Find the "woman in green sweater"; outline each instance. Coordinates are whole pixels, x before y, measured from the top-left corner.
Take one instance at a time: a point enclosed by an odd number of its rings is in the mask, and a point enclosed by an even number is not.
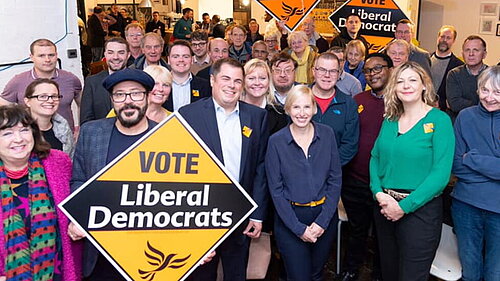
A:
[[[413,62],[408,62],[393,70],[385,90],[385,119],[373,149],[370,164],[370,186],[374,196],[379,204],[374,213],[380,251],[382,275],[385,281],[427,280],[432,262],[440,239],[442,219],[442,200],[440,195],[450,178],[454,149],[454,136],[452,124],[447,114],[433,107],[436,103],[436,97],[431,80],[423,68]]]

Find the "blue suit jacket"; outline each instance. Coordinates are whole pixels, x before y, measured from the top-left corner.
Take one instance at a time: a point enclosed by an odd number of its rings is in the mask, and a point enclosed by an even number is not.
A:
[[[191,82],[190,80],[191,95],[190,102],[192,103],[206,97],[210,97],[212,92],[210,84],[208,80],[198,77],[193,75]],[[169,97],[162,106],[166,109],[171,112],[173,112],[173,100],[172,96],[176,94],[172,91]]]
[[[251,195],[258,205],[258,207],[251,216],[252,219],[263,220],[266,218],[269,195],[266,182],[264,162],[268,139],[267,120],[267,112],[264,110],[255,106],[240,102],[240,121],[242,129],[245,126],[253,130],[249,136],[242,135],[242,145],[240,171],[240,183],[245,190]],[[185,106],[179,109],[179,112],[211,150],[222,163],[224,162],[218,129],[214,103],[212,98],[206,98],[197,102]]]

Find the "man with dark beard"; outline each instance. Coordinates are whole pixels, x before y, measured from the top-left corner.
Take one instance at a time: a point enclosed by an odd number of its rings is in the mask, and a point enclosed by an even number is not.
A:
[[[463,64],[463,62],[454,55],[451,50],[457,36],[457,31],[453,26],[445,25],[439,29],[437,40],[437,49],[431,56],[431,74],[434,88],[439,97],[439,106],[441,110],[446,111],[447,107],[446,100],[446,78],[449,71],[454,68]]]
[[[298,65],[297,61],[296,61],[286,52],[280,52],[272,58],[270,62],[272,75],[272,80],[275,90],[275,96],[280,105],[284,106],[286,99],[288,93],[295,84],[295,71]]]
[[[117,71],[124,69],[130,56],[130,52],[128,42],[124,39],[120,37],[113,37],[106,41],[104,47],[105,48],[104,55],[106,59],[107,69],[86,78],[84,85],[80,111],[80,125],[88,121],[104,118],[108,113],[112,107],[109,95],[102,83],[107,77]]]
[[[125,69],[109,75],[103,82],[103,86],[109,93],[117,117],[97,120],[88,122],[82,125],[73,160],[73,175],[71,181],[71,191],[75,191],[104,167],[154,127],[156,123],[146,118],[147,102],[148,93],[153,89],[155,82],[151,76],[141,70],[133,69]],[[86,280],[124,280],[118,272],[97,249],[93,246],[89,240],[85,240],[83,266],[83,274]],[[73,240],[83,239],[84,235],[71,223],[67,232]]]

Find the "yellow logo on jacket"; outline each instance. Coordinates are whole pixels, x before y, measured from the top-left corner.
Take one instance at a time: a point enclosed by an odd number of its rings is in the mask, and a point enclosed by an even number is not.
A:
[[[252,132],[252,129],[246,126],[244,126],[242,130],[242,134],[246,137],[249,138]]]
[[[195,97],[199,97],[200,95],[199,90],[194,90],[193,88],[192,93],[192,95]]]
[[[358,114],[362,112],[364,110],[364,106],[363,105],[359,105],[358,108]]]
[[[422,126],[424,127],[424,132],[427,133],[425,134],[430,133],[434,132],[434,124],[432,123],[426,123]]]

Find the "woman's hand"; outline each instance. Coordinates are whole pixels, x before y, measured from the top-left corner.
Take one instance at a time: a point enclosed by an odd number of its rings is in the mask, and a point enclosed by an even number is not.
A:
[[[310,227],[311,226],[308,226],[305,231],[303,235],[300,237],[304,242],[315,243],[317,240],[317,238],[313,233]]]
[[[6,281],[6,276],[0,276],[0,281]]]
[[[76,241],[81,239],[85,237],[85,234],[83,233],[71,222],[68,227],[68,234],[73,241]]]
[[[324,233],[324,229],[317,224],[313,222],[308,228],[310,229],[313,235],[317,238],[318,238]]]
[[[398,220],[403,217],[405,213],[404,212],[399,205],[397,201],[394,200],[394,202],[390,202],[387,206],[382,208],[381,213],[384,214],[387,219],[392,221],[394,222]]]

